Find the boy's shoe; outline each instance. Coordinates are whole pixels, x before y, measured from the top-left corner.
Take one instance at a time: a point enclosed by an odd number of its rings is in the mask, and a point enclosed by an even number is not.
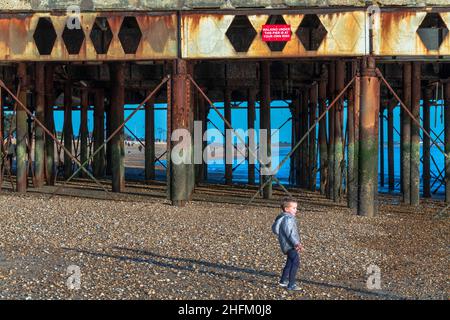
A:
[[[288,285],[288,281],[284,282],[279,282],[279,285],[282,287],[287,287]]]
[[[287,287],[287,290],[290,291],[302,291],[302,290],[299,286],[295,285],[291,287]]]

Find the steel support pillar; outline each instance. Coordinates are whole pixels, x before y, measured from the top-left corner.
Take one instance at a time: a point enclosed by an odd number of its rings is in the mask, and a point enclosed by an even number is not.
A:
[[[191,86],[187,76],[189,71],[188,62],[180,59],[174,62],[174,76],[172,77],[173,87],[173,92],[171,110],[171,122],[170,126],[171,132],[171,141],[168,141],[170,157],[170,175],[169,180],[170,198],[172,205],[179,206],[184,206],[190,198],[193,191],[192,184],[189,180],[190,172],[190,166],[193,166],[191,157],[193,148],[191,137],[189,137],[190,130],[192,126],[190,123],[191,95]]]
[[[342,166],[344,153],[343,152],[344,145],[343,141],[342,128],[344,101],[344,96],[335,105],[334,144],[334,183],[333,192],[334,196],[333,200],[338,203],[341,199],[342,193],[342,174],[343,170]],[[342,60],[338,60],[336,63],[336,74],[335,72],[336,80],[336,86],[335,91],[340,92],[344,89],[345,83],[345,62]]]
[[[124,88],[124,63],[118,62],[110,65],[111,84],[112,84],[110,108],[111,131],[114,132],[124,121],[124,97],[125,93]],[[123,192],[125,188],[124,159],[125,154],[124,147],[124,131],[123,128],[111,139],[111,157],[112,191],[115,192]]]
[[[106,138],[110,137],[113,131],[111,125],[111,97],[112,97],[111,93],[111,89],[110,88],[109,97],[109,98],[105,107],[106,117]],[[106,145],[106,175],[111,177],[112,173],[112,144],[112,140],[110,140]]]
[[[154,99],[151,99],[145,106],[145,179],[147,184],[150,181],[155,179],[155,133],[154,126]],[[146,93],[147,96],[150,93]]]
[[[69,80],[65,82],[64,89],[64,130],[63,134],[64,138],[64,147],[72,153],[73,140],[72,133],[72,86]],[[72,174],[72,161],[71,156],[64,152],[64,176],[67,180]]]
[[[45,64],[45,93],[46,97],[45,101],[46,105],[45,110],[45,120],[44,125],[50,132],[54,133],[54,116],[53,112],[55,99],[54,94],[54,65],[50,64]],[[52,137],[47,134],[45,136],[46,176],[46,181],[47,185],[54,185],[55,181],[55,143]]]
[[[334,199],[334,185],[335,175],[334,168],[335,146],[335,120],[336,106],[332,107],[328,113],[328,129],[329,133],[328,156],[328,193],[327,195],[329,199]],[[331,63],[329,67],[328,78],[328,98],[329,104],[334,99],[336,86],[335,88],[335,63]]]
[[[388,181],[389,191],[393,191],[395,183],[394,178],[394,116],[393,111],[395,106],[398,102],[389,102],[388,109],[387,117],[388,135]]]
[[[360,102],[359,90],[360,86],[360,82],[358,79],[349,90],[348,97],[347,116],[348,138],[347,156],[348,160],[347,173],[347,204],[350,209],[356,209],[357,207],[358,182],[357,165],[358,159],[356,155],[356,146],[358,142],[356,134],[356,125],[359,119],[356,115],[356,109]],[[356,66],[352,66],[352,77],[356,72]]]
[[[270,105],[271,101],[270,82],[270,64],[268,61],[260,62],[260,130],[266,130],[266,141],[259,140],[260,146],[264,146],[261,150],[266,149],[266,154],[262,157],[267,157],[267,159],[261,159],[264,164],[264,167],[268,169],[267,171],[269,171],[271,167],[271,128]],[[263,190],[263,198],[268,199],[272,198],[272,183],[267,183]],[[264,184],[267,179],[271,179],[271,175],[264,174],[263,165],[261,165],[261,173],[263,173],[260,178],[261,183]]]
[[[202,122],[202,151],[207,150],[208,143],[206,133],[208,129],[208,115],[210,108],[210,106],[206,104],[203,96],[199,95],[199,101],[198,99],[199,108],[201,116],[200,119]],[[200,182],[206,182],[208,174],[208,161],[206,153],[203,153],[202,162],[200,166]],[[203,92],[206,92],[206,88],[202,88]]]
[[[81,89],[80,96],[81,94],[81,100],[80,109],[81,113],[80,122],[80,133],[79,131],[80,139],[80,162],[83,163],[88,159],[88,120],[87,118],[89,101],[88,96],[88,91],[85,89]],[[81,177],[86,178],[87,176],[86,171],[80,171]],[[86,165],[86,168],[89,169],[89,165]]]
[[[248,144],[247,148],[250,149],[256,145],[255,138],[254,128],[255,124],[256,114],[255,108],[257,89],[249,89],[248,92],[247,118],[248,138]],[[255,159],[250,159],[252,158],[250,154],[247,149],[248,174],[248,183],[251,185],[255,184]]]
[[[420,127],[413,121],[411,121],[411,154],[410,177],[411,180],[410,185],[410,204],[415,206],[419,205],[420,197],[420,193],[419,189],[420,185]],[[412,97],[411,111],[415,119],[420,122],[420,111],[421,89],[421,66],[420,62],[413,62],[412,69],[411,95]]]
[[[402,130],[402,135],[401,139],[402,143],[402,182],[403,202],[407,204],[411,204],[410,187],[410,176],[411,154],[411,120],[409,115],[404,111],[401,112]],[[403,64],[403,101],[406,107],[410,109],[411,107],[411,81],[412,67],[411,63],[408,62]]]
[[[293,103],[294,112],[293,113],[294,137],[294,147],[301,137],[301,97],[302,95],[299,90],[295,93],[295,97]],[[302,176],[302,164],[301,166],[302,158],[302,145],[294,152],[294,181],[297,186],[301,186],[303,177]]]
[[[317,168],[316,137],[317,132],[316,128],[310,133],[309,140],[309,191],[316,191]],[[311,88],[309,98],[310,96],[309,113],[309,123],[308,128],[312,126],[315,122],[317,117],[318,91],[317,82]]]
[[[323,117],[319,123],[319,142],[320,164],[320,194],[326,194],[326,190],[328,174],[328,153],[327,128],[326,117]],[[326,104],[327,96],[326,98],[327,82],[328,72],[325,63],[322,66],[321,76],[318,89],[319,101],[319,114],[321,114],[325,111],[327,106]]]
[[[35,166],[34,170],[35,172],[35,182],[37,189],[43,186],[45,178],[45,134],[43,130],[40,126],[36,125],[35,128],[35,154],[34,158]],[[46,107],[45,90],[45,64],[41,62],[37,62],[35,65],[35,82],[36,104],[35,113],[36,117],[41,123],[45,123],[45,111]]]
[[[93,161],[93,173],[95,177],[103,177],[105,173],[105,149],[103,145],[105,137],[104,131],[105,127],[104,102],[104,89],[97,89],[95,93],[94,112],[94,127],[93,131],[94,145],[94,150],[98,150],[101,146],[103,148],[94,156]]]
[[[27,189],[27,137],[28,133],[27,122],[27,115],[24,109],[18,106],[16,112],[16,168],[17,192],[25,193]],[[26,63],[20,62],[17,67],[17,75],[20,82],[20,90],[18,96],[19,99],[26,107],[27,103],[27,98],[28,80],[27,67]]]
[[[359,197],[357,214],[365,216],[372,217],[376,214],[376,197],[378,186],[378,119],[380,103],[380,82],[376,74],[376,69],[375,60],[370,57],[364,59],[361,77],[361,89],[360,122],[359,132],[360,136],[359,147],[359,180],[358,197]]]
[[[234,155],[234,150],[232,138],[232,130],[229,129],[225,123],[224,124],[225,141],[224,148],[224,154],[225,176],[225,184],[230,185],[232,184],[232,174]],[[232,123],[231,95],[232,91],[228,88],[225,88],[224,93],[224,116],[226,120],[230,123]]]
[[[450,77],[444,85],[445,87],[445,107],[444,124],[445,136],[444,140],[445,144],[445,151],[447,155],[445,162],[445,201],[450,204]]]
[[[431,197],[431,188],[430,153],[430,146],[431,142],[429,137],[424,133],[422,134],[423,140],[423,197]],[[429,86],[423,89],[423,127],[426,132],[430,133],[430,111],[432,96],[432,90]]]
[[[309,168],[309,162],[308,164],[309,156],[308,157],[309,149],[309,136],[305,139],[301,146],[301,159],[300,163],[301,171],[301,182],[300,184],[302,188],[308,188],[309,184],[310,173]],[[309,90],[304,89],[302,92],[301,102],[300,121],[300,134],[297,139],[300,140],[307,132],[308,128],[308,120],[309,98]]]
[[[4,120],[3,101],[4,103],[3,94],[3,88],[0,87],[0,143],[1,141],[0,150],[0,171],[1,169],[0,176],[0,191],[1,191],[3,183],[4,162],[3,161],[4,151],[4,133],[3,135],[4,129]]]
[[[384,187],[385,169],[384,163],[385,158],[384,145],[384,113],[385,107],[382,105],[380,105],[379,122],[379,151],[380,175],[379,180],[380,178],[380,187]]]

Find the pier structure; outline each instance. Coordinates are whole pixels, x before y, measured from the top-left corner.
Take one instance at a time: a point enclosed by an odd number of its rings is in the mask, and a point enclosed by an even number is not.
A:
[[[28,0],[12,7],[0,6],[0,114],[2,149],[0,187],[10,181],[18,193],[55,185],[55,193],[68,181],[75,179],[92,179],[99,189],[115,193],[126,192],[124,137],[129,119],[139,110],[145,111],[145,139],[139,142],[145,147],[145,166],[144,183],[151,184],[155,182],[155,163],[162,160],[155,155],[155,111],[160,104],[167,111],[166,194],[173,205],[182,206],[191,200],[199,185],[208,183],[208,165],[203,156],[197,161],[194,140],[197,123],[201,123],[200,137],[204,135],[212,113],[217,113],[223,123],[223,129],[233,129],[233,109],[245,109],[247,129],[279,129],[272,125],[273,101],[285,101],[290,111],[289,122],[292,128],[292,149],[279,165],[290,162],[289,184],[283,185],[275,175],[261,173],[272,163],[248,163],[248,181],[243,187],[254,187],[256,197],[271,199],[275,188],[288,194],[292,187],[317,193],[337,203],[345,202],[359,215],[373,217],[377,211],[379,189],[386,184],[389,192],[400,191],[403,204],[415,206],[444,185],[444,201],[450,203],[450,5],[445,1],[426,1],[420,6],[413,1],[379,1],[372,3],[350,0],[341,5],[336,1],[325,1],[326,5],[317,7],[316,1],[279,0],[231,1],[124,1],[82,1],[75,8],[67,1],[55,1],[51,4]],[[229,131],[224,134],[224,159],[232,159],[229,151],[241,144],[249,146],[251,140],[266,146],[264,152],[270,159],[272,134],[267,134],[262,142],[261,136],[234,137]],[[442,110],[443,132],[434,132],[430,126],[432,109]],[[16,148],[16,165],[14,182],[8,167],[8,150],[14,139]],[[233,173],[237,167],[225,160],[223,185],[234,185]],[[64,112],[63,132],[59,134],[55,131],[54,112]],[[74,136],[73,114],[80,111],[79,137]],[[430,148],[436,148],[444,158],[444,167],[436,163]],[[399,162],[401,181],[395,182],[394,167]],[[185,150],[175,156],[192,161],[174,162],[174,150]],[[94,114],[92,133],[88,125],[88,111]],[[137,105],[129,115],[125,116],[124,105]],[[395,140],[400,142],[400,156],[394,153]],[[247,161],[257,150],[250,150],[244,155]],[[207,141],[200,140],[201,151],[207,149]],[[181,137],[178,128],[191,135]],[[63,159],[58,159],[59,150],[64,153]]]

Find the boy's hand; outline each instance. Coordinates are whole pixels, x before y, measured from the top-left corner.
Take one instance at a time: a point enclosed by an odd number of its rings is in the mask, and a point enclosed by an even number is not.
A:
[[[303,245],[299,243],[295,248],[298,252],[303,252],[304,250],[304,249]]]

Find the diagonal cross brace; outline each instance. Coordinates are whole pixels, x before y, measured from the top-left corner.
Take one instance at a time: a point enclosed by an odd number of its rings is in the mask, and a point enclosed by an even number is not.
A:
[[[188,74],[188,77],[191,82],[210,105],[224,122],[228,127],[229,129],[233,130],[234,133],[243,145],[247,145],[246,144],[243,138],[239,135],[237,133],[234,129],[229,121],[222,115],[214,104],[207,96],[202,90],[192,77],[192,76]],[[290,196],[291,196],[290,192],[286,189],[276,177],[272,175],[271,178],[266,181],[271,181],[273,180],[282,188],[284,192]],[[249,147],[249,151],[255,159],[257,159],[261,166],[261,163],[251,149]]]
[[[70,151],[65,148],[59,141],[32,113],[7,87],[1,79],[0,82],[0,86],[4,88],[5,90],[17,103],[34,121],[36,124],[42,128],[44,132],[54,140],[57,145],[61,147],[64,151],[64,152],[68,154],[74,162],[81,165],[81,163],[72,155]],[[84,168],[83,168],[90,178],[106,192],[108,192],[108,191],[90,172]]]
[[[377,75],[383,82],[389,90],[399,102],[402,107],[413,121],[415,122],[417,126],[421,128],[422,132],[428,137],[430,138],[431,143],[435,145],[444,156],[444,157],[448,159],[449,157],[436,142],[437,141],[433,140],[429,133],[423,127],[420,123],[406,106],[390,85],[386,79],[384,77],[380,70],[377,67],[376,71]]]
[[[125,125],[144,105],[147,102],[156,94],[162,86],[164,84],[170,79],[170,75],[167,75],[147,97],[140,103],[138,107],[133,110],[133,111],[124,121],[108,138],[93,154],[91,154],[89,158],[85,160],[77,170],[65,181],[63,185],[58,187],[52,194],[51,197],[53,196],[72,179],[77,175],[80,170],[84,169],[84,168],[95,155],[122,129]]]
[[[142,147],[145,147],[145,144],[141,141],[142,140],[138,138],[140,137],[137,137],[126,125],[124,126],[127,131],[137,140]],[[160,158],[156,158],[154,161],[154,162],[158,162],[165,168],[167,167],[158,159]]]
[[[286,121],[271,134],[271,137],[279,131],[280,131],[282,127],[288,123],[288,122],[292,120],[292,117],[289,117]],[[235,170],[247,160],[246,158],[244,159],[238,164],[233,168],[233,172]],[[259,145],[256,150],[256,152],[259,148]]]
[[[338,95],[322,113],[315,121],[314,123],[299,141],[291,150],[279,164],[275,171],[279,169],[286,162],[299,146],[303,143],[310,133],[317,125],[320,121],[335,104],[348,89],[351,85],[359,76],[354,76],[348,83],[344,88]],[[258,194],[272,179],[267,179],[266,181],[259,189],[250,200],[247,204],[251,204]]]

